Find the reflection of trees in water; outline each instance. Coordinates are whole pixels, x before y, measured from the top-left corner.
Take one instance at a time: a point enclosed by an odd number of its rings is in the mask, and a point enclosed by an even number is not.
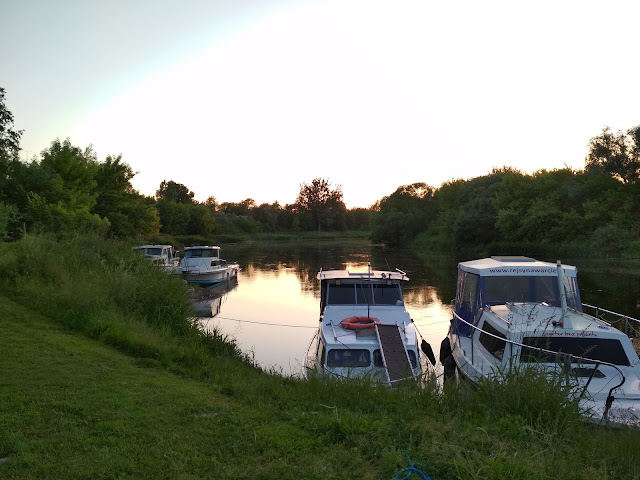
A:
[[[417,287],[405,288],[404,295],[405,303],[410,303],[416,305],[424,305],[439,304],[443,303],[440,298],[435,287],[427,285],[423,285]]]
[[[227,257],[239,262],[244,275],[251,277],[260,271],[270,271],[276,273],[285,271],[294,271],[300,281],[303,291],[318,293],[320,287],[316,277],[320,269],[327,270],[353,268],[362,264],[364,268],[371,257],[371,246],[367,244],[338,244],[331,242],[297,242],[293,243],[286,243],[230,246],[225,249]]]
[[[448,304],[455,297],[457,261],[451,258],[439,257],[427,260],[421,259],[408,251],[392,250],[383,247],[353,242],[345,244],[330,242],[302,242],[297,242],[250,245],[234,245],[225,248],[225,257],[239,262],[244,275],[251,277],[262,271],[280,272],[293,271],[300,280],[302,291],[318,293],[320,287],[316,277],[319,270],[348,269],[358,271],[366,271],[368,261],[375,270],[393,270],[397,268],[407,273],[411,281],[406,286],[405,296],[428,304],[438,296],[443,304]],[[425,286],[436,289],[428,292],[422,292]]]

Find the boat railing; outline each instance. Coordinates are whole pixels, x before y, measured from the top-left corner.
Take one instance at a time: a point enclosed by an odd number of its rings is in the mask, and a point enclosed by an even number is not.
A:
[[[525,344],[508,339],[491,333],[482,329],[460,317],[457,313],[453,312],[454,318],[459,321],[451,322],[455,329],[457,346],[461,349],[460,336],[458,329],[459,322],[462,322],[474,329],[480,331],[483,335],[487,335],[504,342],[508,343],[511,350],[511,355],[513,355],[513,348],[514,346],[544,353],[556,355],[556,358],[571,359],[573,363],[589,363],[595,365],[578,398],[585,398],[588,387],[601,364],[611,367],[617,371],[621,378],[620,382],[610,389],[607,397],[603,416],[603,420],[607,421],[608,411],[612,404],[614,399],[613,392],[624,384],[626,379],[621,369],[615,364],[608,362],[574,355]],[[471,340],[471,362],[474,363],[474,342]]]
[[[640,320],[626,315],[615,312],[599,307],[583,303],[583,312],[586,306],[589,311],[584,313],[588,313],[594,317],[608,324],[616,324],[616,328],[618,328],[631,337],[636,337],[640,336]]]

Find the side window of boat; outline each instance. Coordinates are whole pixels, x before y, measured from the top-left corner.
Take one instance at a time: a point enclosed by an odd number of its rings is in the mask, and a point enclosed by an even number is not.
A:
[[[379,367],[384,367],[384,365],[380,349],[376,349],[373,353],[374,366]]]
[[[410,362],[413,369],[417,368],[417,356],[415,351],[411,350],[407,350]]]
[[[327,366],[332,367],[366,367],[370,365],[371,361],[369,350],[363,349],[332,349],[327,352]]]
[[[320,360],[320,365],[324,367],[325,362],[324,355],[324,345],[322,340],[320,339],[318,343],[318,347],[317,356]]]
[[[328,295],[328,304],[355,304],[355,289],[353,284],[334,284],[330,285]]]
[[[459,309],[463,318],[470,320],[469,314],[473,312],[475,303],[478,280],[478,275],[465,272],[463,284],[463,288],[460,301]]]
[[[629,366],[630,362],[621,343],[617,339],[597,338],[547,337],[543,338],[539,337],[525,337],[522,344],[556,352],[572,355],[578,358],[587,358],[625,366]],[[521,357],[521,362],[535,362],[552,363],[556,361],[556,353],[543,352],[538,350],[528,348],[524,348]]]
[[[479,339],[480,343],[495,357],[502,360],[506,343],[506,337],[501,333],[487,321],[485,321],[480,334]]]

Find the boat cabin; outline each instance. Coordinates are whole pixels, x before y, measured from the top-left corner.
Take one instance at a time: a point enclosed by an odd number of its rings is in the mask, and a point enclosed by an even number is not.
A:
[[[173,247],[172,245],[143,245],[141,246],[133,247],[133,250],[137,251],[156,264],[167,267],[174,266],[179,262],[178,253]]]
[[[483,308],[492,306],[519,303],[535,303],[561,308],[563,295],[560,290],[558,278],[558,268],[556,264],[540,261],[526,257],[492,257],[483,259],[459,263],[455,307],[455,314],[470,324],[477,325]],[[562,264],[564,292],[567,307],[581,313],[582,309],[577,280],[577,269],[573,266]],[[457,328],[460,335],[470,335],[473,328],[463,322],[458,322]]]
[[[307,365],[321,373],[339,377],[358,377],[367,376],[390,384],[409,378],[416,378],[422,371],[419,355],[416,330],[404,305],[403,294],[403,283],[409,279],[403,271],[380,271],[352,272],[348,270],[321,271],[316,276],[320,281],[320,327],[315,339],[315,347],[310,348]]]
[[[639,321],[626,316],[581,303],[575,267],[538,261],[527,257],[492,257],[459,263],[455,308],[448,336],[441,349],[441,358],[445,358],[445,376],[454,375],[475,382],[484,377],[493,377],[520,365],[529,365],[551,374],[561,372],[563,377],[579,386],[580,404],[585,409],[585,417],[600,422],[640,426],[640,361],[628,336],[601,318],[604,311],[620,320]],[[583,307],[594,309],[593,316],[583,311]]]

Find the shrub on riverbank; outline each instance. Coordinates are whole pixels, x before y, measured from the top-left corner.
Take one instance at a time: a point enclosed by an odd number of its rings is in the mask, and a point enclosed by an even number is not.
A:
[[[107,343],[133,356],[147,358],[180,371],[208,364],[212,355],[243,357],[234,341],[215,332],[204,336],[193,321],[193,308],[180,278],[159,270],[124,243],[89,235],[60,240],[48,235],[26,237],[14,243],[0,245],[0,284],[5,295],[57,321],[66,327]]]

